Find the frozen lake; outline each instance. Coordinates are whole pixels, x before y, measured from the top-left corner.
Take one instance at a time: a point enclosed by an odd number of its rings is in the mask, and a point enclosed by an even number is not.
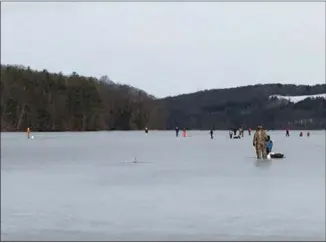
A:
[[[1,240],[23,240],[52,241],[57,240],[76,241],[88,241],[145,240],[156,241],[209,240],[222,241],[253,240],[258,241],[325,240],[325,131],[311,131],[311,137],[298,137],[299,132],[293,132],[289,138],[284,137],[284,132],[269,132],[274,143],[274,152],[285,152],[286,159],[257,162],[251,138],[246,132],[242,140],[230,140],[226,131],[215,132],[215,138],[211,140],[207,131],[190,131],[187,138],[176,138],[173,132],[150,131],[147,136],[142,132],[39,133],[33,133],[35,139],[27,140],[25,133],[1,133]]]

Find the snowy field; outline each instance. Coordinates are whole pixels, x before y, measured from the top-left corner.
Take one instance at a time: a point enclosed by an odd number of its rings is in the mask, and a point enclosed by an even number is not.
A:
[[[285,99],[295,103],[299,102],[308,98],[322,98],[326,99],[326,93],[324,94],[311,95],[297,96],[289,96],[273,95],[269,96],[270,100],[272,98]]]

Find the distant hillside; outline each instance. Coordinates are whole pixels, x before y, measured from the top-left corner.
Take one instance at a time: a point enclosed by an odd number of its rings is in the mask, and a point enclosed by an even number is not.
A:
[[[85,77],[73,72],[70,76],[59,73],[51,73],[46,70],[39,71],[23,66],[1,65],[1,131],[23,131],[29,126],[35,131],[85,131],[108,130],[133,130],[144,129],[147,125],[148,129],[173,129],[176,125],[190,129],[226,129],[242,125],[247,128],[262,124],[271,129],[292,128],[320,129],[326,127],[326,110],[325,97],[313,98],[307,96],[326,93],[326,85],[286,85],[278,84],[256,85],[225,89],[208,90],[161,99],[157,99],[149,94],[134,87],[115,83],[105,76],[99,79],[92,77]]]
[[[1,131],[25,131],[29,125],[33,131],[70,131],[119,130],[142,129],[146,126],[157,127],[164,127],[164,118],[159,106],[155,103],[154,98],[141,90],[130,86],[117,84],[113,82],[107,77],[103,77],[99,79],[92,77],[83,77],[74,72],[70,75],[64,75],[61,73],[49,73],[47,70],[39,71],[23,66],[1,65]]]
[[[173,97],[168,97],[162,100],[167,111],[166,127],[171,129],[177,125],[191,129],[209,129],[213,128],[220,129],[225,129],[242,125],[246,127],[254,127],[258,124],[263,124],[271,129],[281,129],[285,127],[297,128],[316,129],[325,128],[326,107],[325,98],[321,98],[313,99],[309,98],[300,101],[292,102],[287,98],[285,103],[280,97],[326,94],[326,84],[321,84],[310,86],[306,85],[272,84],[261,85],[261,84],[225,89],[207,90],[190,94],[185,94]],[[275,94],[279,95],[276,98]]]

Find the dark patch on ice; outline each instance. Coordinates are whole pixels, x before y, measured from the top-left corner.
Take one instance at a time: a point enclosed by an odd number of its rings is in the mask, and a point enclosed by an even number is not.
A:
[[[141,161],[136,160],[132,161],[123,161],[119,163],[129,163],[133,164],[144,163],[153,163],[155,162],[145,161]]]

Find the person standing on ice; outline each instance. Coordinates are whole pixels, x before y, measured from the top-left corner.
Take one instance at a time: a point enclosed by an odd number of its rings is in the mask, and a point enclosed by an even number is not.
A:
[[[253,146],[255,147],[256,151],[257,159],[262,159],[260,158],[266,159],[267,157],[266,151],[268,150],[266,148],[267,144],[266,142],[267,138],[267,134],[262,125],[260,125],[258,126],[253,138]]]
[[[214,132],[212,128],[210,131],[211,140],[212,139],[214,138]]]
[[[175,129],[176,135],[177,138],[179,135],[179,127],[177,125]]]

